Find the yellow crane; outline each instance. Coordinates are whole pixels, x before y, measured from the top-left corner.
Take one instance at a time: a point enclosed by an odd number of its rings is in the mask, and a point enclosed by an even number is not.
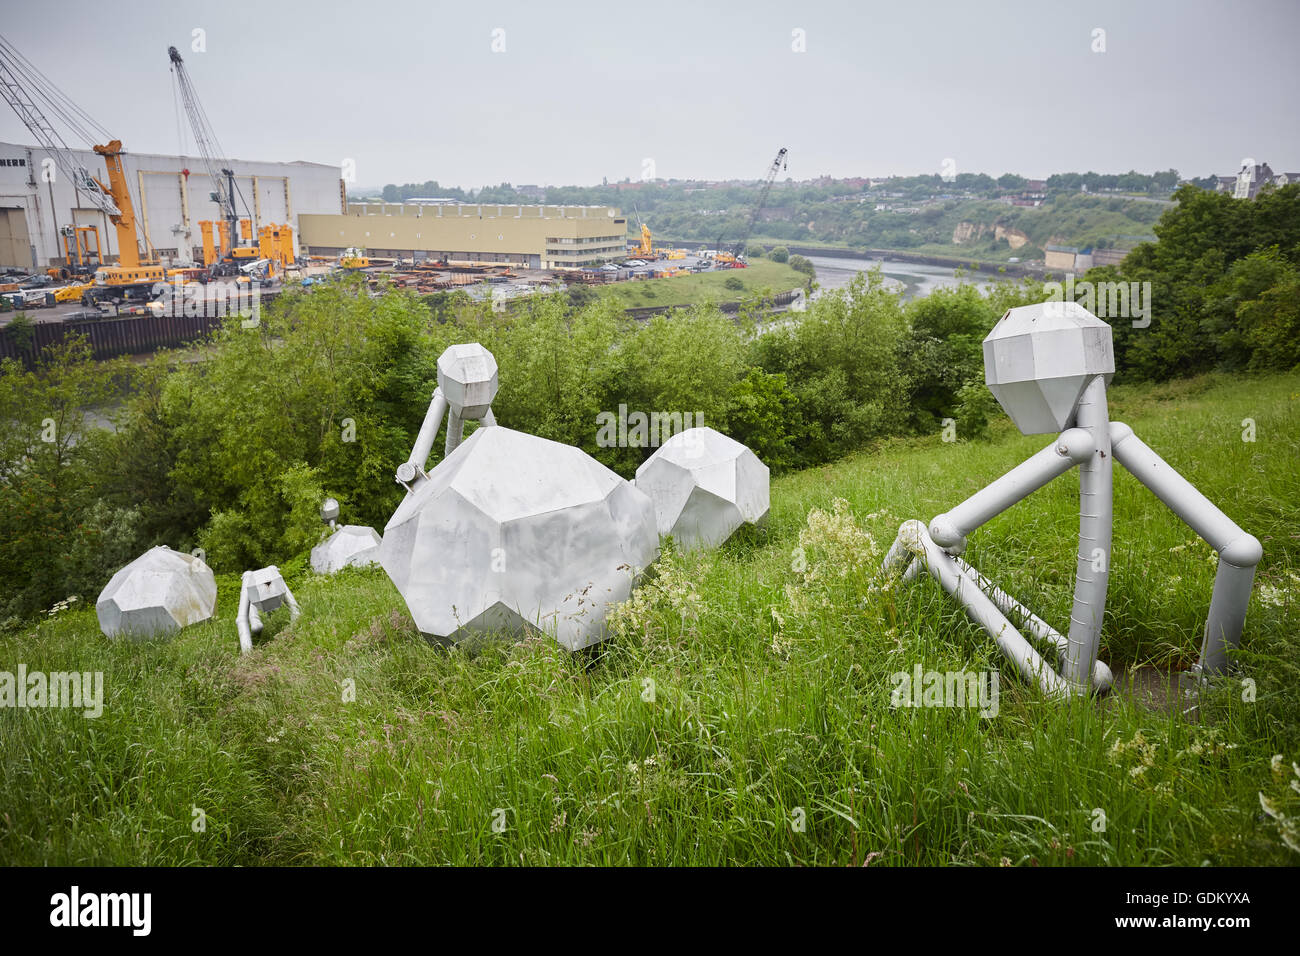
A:
[[[154,284],[165,281],[165,270],[158,262],[142,260],[136,241],[136,222],[122,162],[122,145],[120,140],[115,139],[106,145],[95,145],[93,151],[104,157],[109,183],[105,184],[97,178],[92,178],[95,185],[112,200],[118,211],[108,217],[117,232],[119,251],[118,264],[109,266],[102,266],[96,271],[95,289],[107,289],[110,294],[103,295],[87,292],[83,298],[120,300],[135,296],[127,295],[118,298],[111,292],[151,291]]]
[[[101,265],[96,271],[94,285],[81,293],[82,303],[92,304],[105,300],[115,302],[150,297],[154,284],[165,280],[162,265],[141,259],[134,214],[121,158],[121,140],[113,139],[106,145],[94,145],[93,150],[104,158],[109,184],[105,184],[78,164],[75,154],[46,116],[42,102],[86,143],[106,132],[52,83],[4,38],[0,36],[0,93],[73,186],[79,197],[84,189],[92,204],[105,214],[115,227],[119,246],[118,265]]]
[[[632,257],[651,260],[659,258],[653,248],[652,235],[648,226],[642,222],[637,208],[634,203],[634,211],[636,215],[640,231],[640,243],[632,252]]]

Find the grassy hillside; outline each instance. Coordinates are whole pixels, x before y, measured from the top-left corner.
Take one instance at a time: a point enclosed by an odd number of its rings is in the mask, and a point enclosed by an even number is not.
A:
[[[670,278],[623,282],[597,287],[601,295],[619,300],[624,308],[689,305],[738,301],[764,291],[779,293],[805,285],[808,277],[787,265],[763,258],[752,260],[746,269],[718,271]],[[727,288],[726,281],[730,278],[737,278],[744,285],[740,290]]]
[[[1055,194],[1038,207],[1014,206],[987,199],[934,200],[922,203],[899,199],[883,200],[884,209],[875,209],[876,199],[860,202],[794,202],[776,206],[779,217],[759,223],[751,240],[767,245],[816,246],[888,249],[1002,263],[1013,257],[1023,260],[1042,258],[1045,245],[1056,242],[1077,246],[1130,246],[1139,238],[1153,238],[1153,226],[1170,205],[1143,198],[1081,194]],[[710,232],[687,214],[658,217],[664,241],[709,238]],[[995,225],[1023,235],[1028,244],[1013,249],[1006,238],[997,239]],[[959,226],[969,234],[963,242],[953,242]]]
[[[547,639],[444,651],[415,634],[399,597],[381,571],[351,571],[326,581],[285,562],[304,614],[291,626],[279,611],[251,657],[239,658],[235,633],[236,580],[222,579],[218,618],[164,643],[112,645],[97,632],[90,595],[29,631],[0,639],[0,669],[104,671],[105,713],[87,720],[79,712],[0,709],[0,864],[576,863],[910,865],[1285,864],[1300,861],[1260,802],[1283,817],[1300,815],[1291,762],[1300,762],[1300,541],[1294,531],[1300,427],[1300,374],[1251,380],[1207,378],[1142,390],[1114,388],[1112,410],[1265,544],[1240,667],[1256,686],[1252,701],[1235,679],[1167,709],[1119,692],[1100,702],[1048,703],[1014,677],[991,644],[931,582],[891,588],[874,571],[901,520],[940,512],[1045,444],[999,425],[989,443],[902,442],[774,482],[769,527],[737,537],[710,557],[666,559],[618,616],[619,633],[593,655],[570,656]],[[1117,468],[1115,549],[1103,657],[1130,677],[1194,661],[1213,576],[1212,553],[1135,482]],[[1059,628],[1067,621],[1077,525],[1077,479],[1068,475],[972,536],[972,561]],[[1001,707],[993,718],[969,709],[892,709],[892,673],[925,670],[1000,669]],[[1254,419],[1258,440],[1242,442],[1242,419]]]

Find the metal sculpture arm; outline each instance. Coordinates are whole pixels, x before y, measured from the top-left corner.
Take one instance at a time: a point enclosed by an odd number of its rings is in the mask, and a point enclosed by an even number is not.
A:
[[[411,490],[420,483],[427,479],[425,467],[448,407],[448,404],[440,387],[434,390],[431,401],[408,460],[399,466],[396,473],[396,480]],[[452,438],[449,427],[448,442]]]
[[[1090,456],[1094,450],[1094,441],[1089,431],[1081,428],[1070,428],[1061,433],[1055,441],[949,511],[935,517],[930,523],[929,533],[934,542],[953,554],[960,554],[965,548],[967,535]]]
[[[1024,678],[1034,682],[1049,696],[1068,697],[1071,688],[1024,638],[989,596],[982,591],[976,581],[965,574],[955,559],[933,541],[921,521],[911,520],[902,525],[897,539],[886,558],[886,569],[897,568],[906,554],[913,555],[943,589],[964,605],[969,615],[994,639],[1002,653],[1015,664]],[[908,567],[909,574],[916,562]]]
[[[1113,421],[1109,427],[1114,455],[1122,465],[1213,548],[1219,553],[1219,560],[1198,665],[1203,674],[1221,674],[1227,670],[1227,650],[1239,646],[1256,568],[1262,557],[1262,546],[1258,539],[1243,530],[1189,482],[1135,435],[1129,425]]]
[[[260,618],[250,600],[249,587],[251,572],[245,571],[242,577],[236,621],[241,653],[248,654],[253,650],[252,638],[254,634],[260,633],[262,629]]]
[[[465,420],[477,420],[488,426],[496,423],[490,407],[497,390],[497,364],[490,352],[477,343],[451,346],[442,353],[437,362],[438,383],[408,460],[396,469],[396,481],[411,493],[427,480],[426,464],[444,417],[448,420],[444,455],[449,456],[463,441]]]

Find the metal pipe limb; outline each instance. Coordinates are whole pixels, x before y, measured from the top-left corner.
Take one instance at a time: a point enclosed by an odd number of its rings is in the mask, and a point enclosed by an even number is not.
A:
[[[920,558],[914,557],[908,565],[901,579],[903,583],[908,584],[912,583],[924,570],[924,563]]]
[[[953,558],[933,541],[920,521],[908,521],[900,529],[899,540],[923,561],[925,567],[940,586],[964,606],[969,616],[992,637],[1005,657],[1011,661],[1026,680],[1036,683],[1045,694],[1054,697],[1069,697],[1073,688],[1058,675],[975,583],[960,571]]]
[[[1171,466],[1137,437],[1129,426],[1113,421],[1110,425],[1111,441],[1116,459],[1219,554],[1219,562],[1206,623],[1198,668],[1203,675],[1225,674],[1228,663],[1228,649],[1239,647],[1256,568],[1262,557],[1262,547],[1258,539],[1243,530]]]
[[[291,622],[296,621],[300,615],[300,608],[292,592],[289,588],[286,581],[285,586],[285,600],[289,607]]]
[[[953,560],[961,571],[979,587],[1005,615],[1017,614],[1024,619],[1025,627],[1033,637],[1040,641],[1054,645],[1063,655],[1069,642],[1067,638],[994,583],[963,558],[954,556]],[[1112,672],[1104,662],[1097,660],[1094,664],[1092,675],[1093,688],[1098,691],[1108,690],[1113,682]]]
[[[241,654],[250,654],[253,649],[249,615],[251,604],[248,588],[250,572],[245,571],[242,577],[236,621]]]
[[[967,535],[1077,464],[1087,460],[1094,450],[1094,439],[1088,430],[1075,427],[1062,432],[1054,442],[980,490],[952,509],[935,517],[930,523],[929,534],[936,543],[951,553],[960,554],[965,548]]]
[[[1104,376],[1098,374],[1088,382],[1077,406],[1076,428],[1087,430],[1092,439],[1093,450],[1080,465],[1079,507],[1080,516],[1074,596],[1067,644],[1062,655],[1061,675],[1078,689],[1086,691],[1092,686],[1106,604],[1112,543],[1112,454]]]
[[[460,411],[454,407],[449,407],[444,456],[449,456],[462,442],[464,435],[464,419]]]
[[[396,481],[411,490],[425,479],[426,465],[443,418],[448,408],[448,403],[440,388],[435,388],[431,401],[408,460],[397,468]]]

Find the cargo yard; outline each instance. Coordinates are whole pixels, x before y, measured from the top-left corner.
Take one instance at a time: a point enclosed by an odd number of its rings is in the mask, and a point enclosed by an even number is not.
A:
[[[232,298],[272,298],[288,287],[311,287],[347,275],[362,274],[373,291],[394,287],[422,294],[462,290],[473,299],[501,304],[533,294],[746,268],[745,243],[778,171],[785,167],[785,149],[776,154],[744,234],[697,252],[656,246],[650,225],[611,206],[474,204],[430,197],[401,203],[349,202],[343,167],[309,162],[246,161],[230,158],[221,147],[183,57],[171,46],[157,68],[170,70],[179,119],[182,105],[196,155],[136,154],[70,100],[9,42],[0,37],[0,92],[27,128],[35,144],[0,143],[0,326],[21,310],[35,323],[208,313]],[[69,139],[91,144],[89,149],[69,146]]]

